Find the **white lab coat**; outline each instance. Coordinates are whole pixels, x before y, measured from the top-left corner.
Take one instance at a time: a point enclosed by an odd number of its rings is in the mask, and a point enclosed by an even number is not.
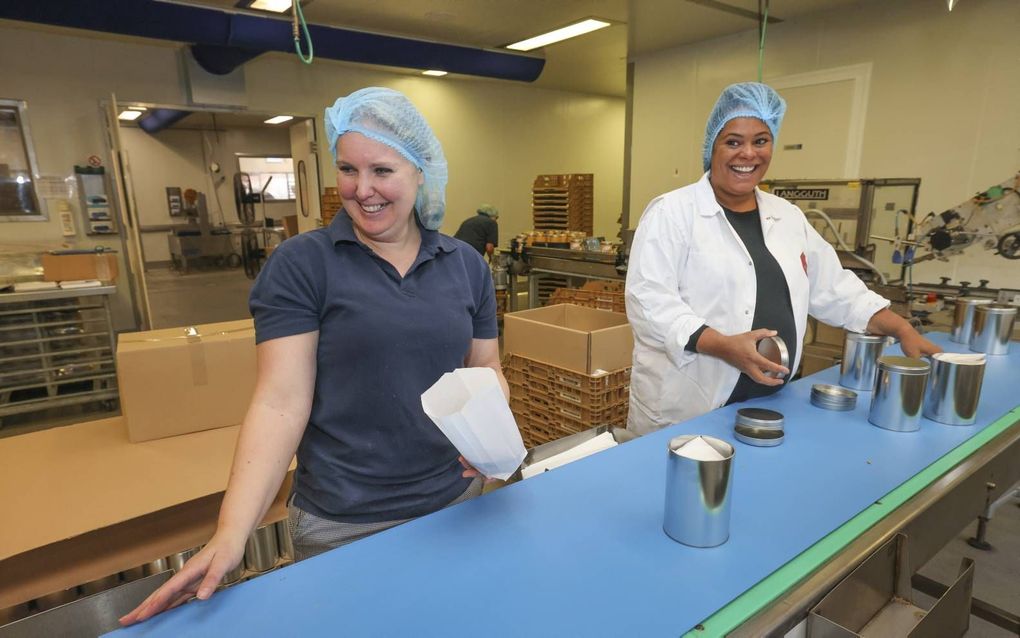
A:
[[[626,284],[626,311],[635,335],[628,428],[641,435],[724,406],[739,378],[739,370],[718,358],[684,350],[694,330],[705,324],[727,336],[750,331],[755,311],[756,279],[752,259],[715,198],[707,173],[698,182],[652,199],[642,216],[633,241]],[[777,196],[755,189],[766,245],[786,276],[799,344],[803,343],[808,313],[826,323],[863,333],[871,317],[890,302],[868,289],[856,275],[842,268],[835,250],[814,230],[798,207]],[[803,348],[799,347],[791,370],[797,369]]]

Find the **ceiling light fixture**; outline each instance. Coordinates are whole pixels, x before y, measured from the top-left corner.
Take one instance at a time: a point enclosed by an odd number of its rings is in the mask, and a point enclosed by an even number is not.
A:
[[[278,115],[263,121],[268,124],[278,124],[292,120],[294,116],[286,115]]]
[[[447,75],[448,73],[447,71],[437,70],[426,70],[421,73],[424,75],[434,77],[441,77]]]
[[[129,110],[134,111],[138,111],[143,112],[147,110],[147,107],[141,106],[127,106],[126,108]]]
[[[265,11],[277,13],[284,13],[290,10],[292,5],[292,0],[242,0],[235,5],[241,8],[246,8],[254,10]]]
[[[610,26],[611,22],[590,18],[540,35],[508,45],[504,48],[520,51],[529,51],[604,28]]]
[[[957,4],[959,0],[947,0],[947,2],[948,10],[951,12],[956,4]]]
[[[118,115],[118,119],[128,121],[133,121],[139,118],[143,113],[138,110],[124,110]]]

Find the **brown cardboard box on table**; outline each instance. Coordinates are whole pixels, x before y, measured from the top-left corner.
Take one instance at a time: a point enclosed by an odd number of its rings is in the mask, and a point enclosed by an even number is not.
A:
[[[119,273],[117,255],[108,253],[64,254],[59,255],[44,253],[41,260],[43,271],[43,280],[50,281],[99,280],[106,282],[115,282]]]
[[[117,372],[123,414],[127,423],[128,437],[133,443],[238,424],[243,420],[255,385],[256,359],[253,321],[243,320],[124,334],[119,335],[117,350]]]
[[[589,375],[602,371],[612,372],[632,365],[633,335],[625,314],[567,304],[561,304],[512,313],[504,314],[504,352]]]

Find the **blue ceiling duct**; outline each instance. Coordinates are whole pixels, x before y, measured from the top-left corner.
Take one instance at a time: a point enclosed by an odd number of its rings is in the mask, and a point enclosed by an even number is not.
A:
[[[290,22],[282,19],[227,12],[216,9],[152,0],[3,0],[0,4],[0,18],[127,35],[190,43],[196,60],[210,73],[225,74],[259,54],[270,51],[293,53],[294,45]],[[317,57],[346,61],[418,69],[438,69],[453,73],[529,82],[538,78],[544,66],[544,59],[516,54],[310,24],[308,28]]]
[[[148,133],[153,134],[183,119],[193,112],[189,111],[166,108],[155,108],[147,111],[137,122],[138,126]]]

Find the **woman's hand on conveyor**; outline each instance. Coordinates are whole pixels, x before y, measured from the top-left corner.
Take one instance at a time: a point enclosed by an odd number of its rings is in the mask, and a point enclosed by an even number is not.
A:
[[[239,543],[235,540],[222,538],[217,533],[202,550],[185,563],[182,569],[143,601],[138,607],[119,619],[120,624],[125,626],[144,621],[157,614],[180,605],[193,598],[204,600],[211,596],[222,581],[226,573],[236,567],[243,558],[244,540]]]
[[[757,383],[769,386],[777,386],[785,383],[782,379],[770,377],[763,374],[767,371],[789,375],[788,369],[767,359],[757,351],[757,344],[761,339],[778,335],[776,331],[768,329],[759,329],[744,333],[726,336],[711,328],[707,328],[701,335],[697,343],[698,352],[720,358],[744,373]]]

